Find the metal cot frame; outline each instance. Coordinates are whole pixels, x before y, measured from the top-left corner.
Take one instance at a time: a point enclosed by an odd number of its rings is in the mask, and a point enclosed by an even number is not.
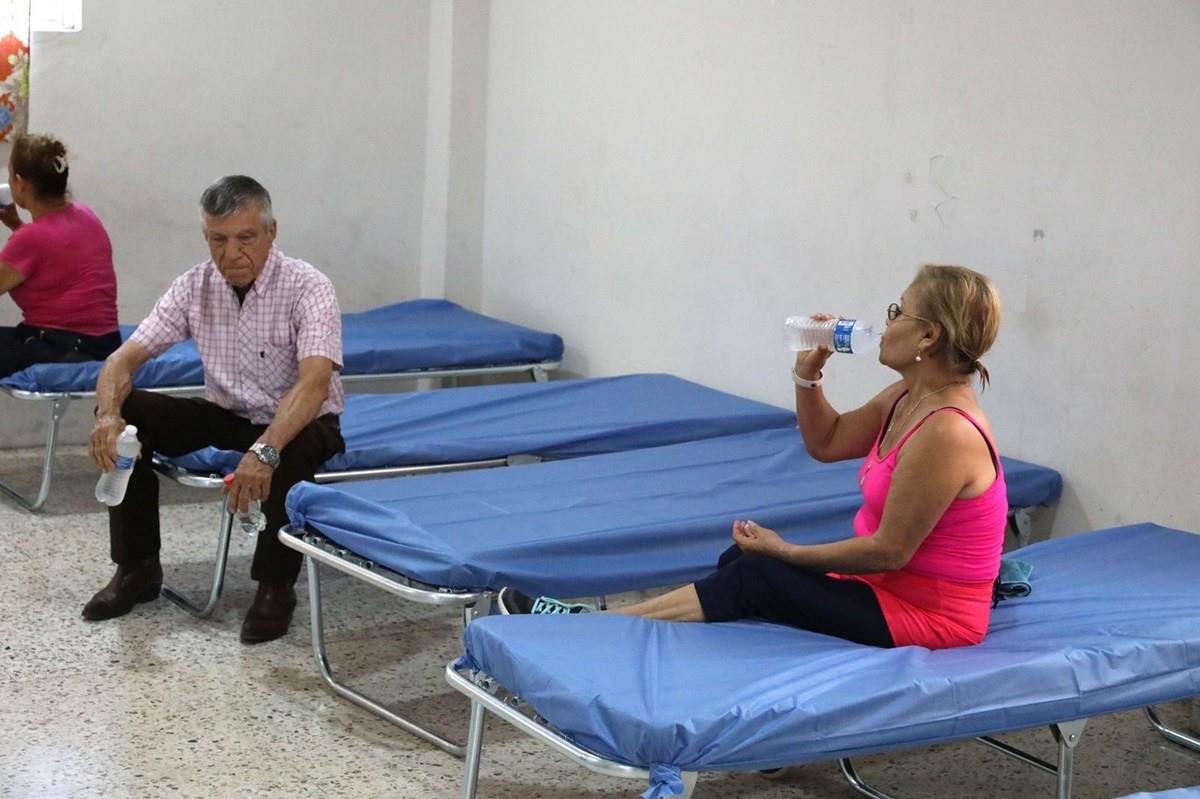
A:
[[[317,668],[324,681],[334,693],[413,735],[456,757],[466,757],[468,748],[391,711],[380,702],[339,680],[329,660],[324,633],[324,619],[319,566],[323,564],[361,580],[401,598],[422,604],[461,608],[464,627],[479,616],[489,614],[494,595],[492,591],[462,591],[423,584],[358,556],[317,533],[287,525],[279,531],[280,542],[304,555],[308,582],[312,645]]]
[[[339,680],[329,660],[324,634],[324,613],[318,565],[324,564],[401,598],[424,604],[462,608],[464,627],[476,618],[489,613],[495,594],[491,591],[465,591],[447,587],[427,585],[363,558],[315,531],[287,525],[278,532],[280,542],[304,555],[308,578],[312,644],[317,668],[324,681],[334,693],[456,757],[468,757],[472,745],[470,736],[466,745],[456,743],[397,714],[375,699]],[[501,463],[458,464],[441,467],[416,467],[422,473],[524,463],[538,460],[532,456],[513,456]],[[1028,541],[1032,509],[1022,508],[1010,512],[1010,525],[1020,542]],[[201,610],[164,585],[163,591],[170,599],[196,615],[207,615],[219,594],[219,585],[214,571],[214,590],[208,606]],[[646,776],[646,769],[623,772],[631,767],[608,763],[601,765],[584,759],[579,762],[595,770],[620,776]],[[217,563],[222,564],[227,552],[229,530],[233,518],[226,512],[218,547]],[[602,608],[605,600],[599,597]]]
[[[328,483],[346,480],[406,476],[499,467],[538,462],[538,457],[526,455],[513,455],[500,458],[441,464],[406,466],[334,472],[318,473],[314,478],[315,483]],[[216,549],[208,597],[203,605],[196,604],[179,591],[164,583],[162,590],[163,595],[180,607],[198,618],[206,618],[211,615],[222,593],[234,518],[228,507],[228,497],[222,497]],[[199,475],[179,468],[156,456],[152,466],[162,474],[185,486],[212,490],[223,489],[224,481],[220,475]]]
[[[21,493],[4,480],[0,480],[0,495],[8,497],[27,510],[36,511],[41,509],[49,494],[61,420],[64,416],[72,400],[95,400],[95,391],[39,392],[0,387],[0,391],[15,399],[46,402],[50,404],[48,415],[45,450],[39,486],[30,494]],[[454,381],[458,378],[463,377],[529,372],[535,383],[548,380],[547,373],[561,366],[561,361],[551,361],[453,369],[434,369],[375,374],[341,375],[344,384],[355,384],[427,378]],[[203,391],[203,386],[180,386],[144,389],[166,394],[195,394]]]
[[[462,798],[475,799],[482,752],[482,744],[486,713],[490,712],[579,765],[609,776],[647,779],[647,768],[624,764],[593,753],[571,742],[532,709],[485,673],[468,671],[452,661],[445,669],[445,678],[451,686],[469,698],[471,706]],[[1070,799],[1074,774],[1073,757],[1089,718],[1052,722],[1048,728],[1058,744],[1058,763],[1051,763],[989,736],[977,736],[972,739],[1056,777],[1056,799]],[[867,783],[857,772],[851,758],[839,758],[838,763],[844,779],[858,794],[874,799],[893,799],[890,795]],[[1152,725],[1166,739],[1200,753],[1200,739],[1164,725],[1152,706],[1144,711]],[[690,796],[698,774],[684,772],[684,798]],[[996,730],[1000,733],[1012,730]]]

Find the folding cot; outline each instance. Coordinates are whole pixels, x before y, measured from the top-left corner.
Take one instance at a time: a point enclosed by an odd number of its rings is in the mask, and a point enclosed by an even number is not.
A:
[[[466,656],[447,667],[446,679],[472,701],[464,797],[474,797],[487,710],[588,768],[611,775],[649,778],[648,798],[685,793],[697,772],[756,770],[837,758],[847,779],[862,795],[883,799],[887,796],[858,777],[850,757],[973,738],[1057,775],[1058,799],[1070,797],[1073,754],[1089,717],[1140,707],[1146,708],[1155,727],[1173,741],[1200,751],[1200,740],[1162,725],[1150,706],[1200,694],[1200,581],[1196,580],[1200,535],[1144,524],[1041,542],[1022,549],[1021,558],[1034,566],[1032,595],[994,609],[989,636],[978,646],[936,651],[915,647],[879,649],[767,623],[673,624],[611,615],[496,617],[477,620],[465,632]],[[998,733],[1049,725],[1060,747],[1057,767],[989,737]]]
[[[316,482],[491,467],[548,458],[566,458],[662,445],[767,428],[795,428],[793,412],[719,391],[666,374],[643,374],[617,377],[486,386],[443,391],[348,397],[341,427],[348,451],[326,463]],[[223,486],[222,476],[233,471],[244,453],[208,449],[175,458],[155,457],[155,468],[175,481],[193,487],[215,489]],[[165,596],[199,617],[207,617],[215,607],[223,584],[232,520],[224,500],[220,511],[215,562],[207,604],[198,606],[170,586],[164,586]]]
[[[1153,793],[1141,792],[1122,797],[1119,799],[1200,799],[1200,786],[1195,786],[1172,789]]]
[[[343,380],[351,386],[396,379],[441,378],[528,371],[536,381],[546,380],[546,372],[559,367],[563,343],[557,335],[541,332],[474,313],[448,301],[424,299],[399,303],[343,316]],[[101,362],[38,364],[0,380],[0,391],[14,398],[50,403],[40,487],[28,497],[0,480],[0,491],[26,508],[35,511],[43,505],[49,493],[60,422],[72,399],[92,399]],[[146,364],[135,377],[136,387],[167,393],[198,393],[203,385],[203,370],[193,342],[182,342]],[[122,327],[123,336],[127,338],[134,328]]]
[[[466,622],[487,610],[493,591],[510,584],[527,593],[566,596],[601,595],[687,582],[706,574],[730,539],[731,520],[750,517],[797,541],[827,541],[846,536],[860,499],[855,462],[820,464],[808,455],[795,428],[766,430],[646,449],[536,464],[517,469],[488,470],[327,486],[301,483],[288,494],[289,526],[279,532],[283,543],[307,555],[313,642],[319,669],[336,692],[451,753],[462,754],[463,748],[392,714],[376,702],[330,681],[324,652],[318,563],[329,565],[401,597],[430,604],[462,607]],[[1024,508],[1053,503],[1061,489],[1061,476],[1051,470],[1005,458],[1011,507]]]

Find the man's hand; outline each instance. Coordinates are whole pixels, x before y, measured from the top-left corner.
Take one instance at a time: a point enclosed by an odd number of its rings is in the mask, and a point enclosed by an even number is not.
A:
[[[117,455],[116,442],[127,424],[120,414],[125,401],[132,391],[132,374],[143,364],[150,359],[150,353],[143,346],[129,339],[106,359],[97,379],[96,393],[96,421],[90,437],[90,456],[94,464],[104,471],[111,471],[115,466]]]
[[[117,440],[127,424],[119,415],[102,415],[97,418],[90,436],[90,445],[89,452],[92,462],[101,470],[107,472],[114,468],[117,456]]]
[[[269,495],[270,485],[274,470],[260,461],[254,453],[246,453],[233,474],[233,480],[225,490],[229,497],[229,508],[232,512],[243,513],[248,511],[250,502],[254,500],[264,501]]]
[[[732,535],[735,543],[746,553],[760,554],[783,560],[785,552],[789,545],[773,530],[758,525],[752,521],[734,521]]]

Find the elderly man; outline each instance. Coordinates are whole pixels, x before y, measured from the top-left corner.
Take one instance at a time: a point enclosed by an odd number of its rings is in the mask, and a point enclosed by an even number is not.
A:
[[[203,231],[212,258],[178,277],[129,339],[107,359],[98,379],[96,421],[91,437],[91,458],[103,471],[114,469],[117,438],[127,423],[137,427],[143,455],[134,467],[124,501],[110,510],[111,556],[117,567],[114,577],[82,609],[85,620],[115,618],[158,596],[162,581],[157,478],[150,466],[151,452],[175,456],[207,446],[245,451],[229,486],[230,508],[244,511],[252,500],[261,500],[268,527],[258,538],[251,572],[259,587],[240,630],[243,643],[267,642],[286,634],[296,602],[293,586],[301,565],[301,556],[278,542],[275,533],[285,522],[284,498],[291,485],[312,478],[318,466],[344,449],[338,418],[345,400],[337,372],[341,367],[341,321],[335,292],[330,280],[306,262],[286,257],[274,244],[277,228],[267,190],[248,176],[228,176],[207,187],[201,198]],[[204,366],[206,399],[175,397],[132,389],[132,376],[143,363],[187,337],[195,340]]]

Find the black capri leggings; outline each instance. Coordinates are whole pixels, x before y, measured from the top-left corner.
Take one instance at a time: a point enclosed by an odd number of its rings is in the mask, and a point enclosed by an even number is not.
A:
[[[881,609],[872,589],[862,582],[832,578],[823,573],[802,569],[771,557],[745,553],[735,545],[721,555],[715,572],[694,584],[706,621],[721,622],[749,618],[759,618],[872,646],[891,648],[894,644]]]

